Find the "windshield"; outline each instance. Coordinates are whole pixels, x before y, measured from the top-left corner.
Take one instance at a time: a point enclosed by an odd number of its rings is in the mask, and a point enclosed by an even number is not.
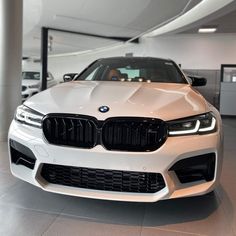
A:
[[[40,80],[40,72],[22,72],[22,79],[27,80]]]
[[[177,66],[172,61],[152,58],[113,58],[109,59],[102,59],[97,61],[91,65],[78,76],[74,79],[77,80],[104,81],[116,81],[139,82],[152,82],[175,83],[187,83],[183,75]]]

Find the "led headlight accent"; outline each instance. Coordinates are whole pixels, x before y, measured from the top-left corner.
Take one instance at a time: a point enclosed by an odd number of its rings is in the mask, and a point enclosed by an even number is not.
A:
[[[174,131],[169,131],[169,134],[172,135],[190,134],[196,133],[199,129],[200,125],[200,121],[198,120],[194,122],[186,122],[180,123],[178,124],[178,128],[176,127],[177,128],[176,131],[172,130]],[[174,126],[176,126],[175,124]]]
[[[216,120],[213,116],[210,124],[211,125],[203,128],[201,128],[200,127],[199,132],[206,132],[214,130],[216,125]]]
[[[15,120],[24,124],[25,124],[39,128],[41,128],[43,115],[23,105],[22,105],[18,107],[15,114]]]
[[[205,114],[193,117],[181,119],[174,121],[172,121],[168,122],[168,132],[170,136],[183,135],[191,134],[204,133],[214,132],[216,128],[216,118],[211,114],[213,113],[207,113]]]

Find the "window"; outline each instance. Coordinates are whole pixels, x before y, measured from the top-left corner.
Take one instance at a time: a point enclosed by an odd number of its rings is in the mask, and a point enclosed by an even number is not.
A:
[[[38,72],[22,72],[22,79],[27,80],[40,80],[40,73]]]
[[[182,73],[176,65],[171,61],[159,59],[151,58],[110,58],[106,59],[102,59],[97,61],[87,68],[83,73],[78,76],[75,80],[85,80],[106,81],[139,82],[151,82],[174,83],[187,83]]]
[[[126,77],[130,79],[137,77],[140,77],[140,70],[138,69],[134,69],[130,68],[132,69],[126,68],[119,68],[119,70],[121,73],[121,74],[125,75],[124,77],[128,76]]]

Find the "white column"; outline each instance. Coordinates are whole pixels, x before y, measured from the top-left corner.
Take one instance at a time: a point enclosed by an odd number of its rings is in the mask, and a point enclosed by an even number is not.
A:
[[[7,138],[8,129],[16,108],[21,102],[21,69],[22,47],[22,30],[23,0],[0,0],[0,141],[5,141]]]

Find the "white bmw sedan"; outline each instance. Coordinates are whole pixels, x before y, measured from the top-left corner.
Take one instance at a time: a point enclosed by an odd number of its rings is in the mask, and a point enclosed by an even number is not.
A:
[[[23,102],[30,97],[40,92],[40,72],[38,71],[23,71],[22,74],[22,91],[21,93]],[[57,83],[53,76],[50,72],[48,72],[47,77],[47,87],[49,88],[56,85]]]
[[[192,87],[206,84],[206,80],[194,78],[190,81],[173,61],[164,59],[139,57],[127,58],[118,57],[97,60],[88,67],[72,81],[54,87],[34,96],[18,107],[9,131],[9,148],[11,171],[17,177],[47,191],[63,194],[91,198],[123,201],[154,202],[159,200],[200,195],[213,191],[219,181],[222,163],[222,126],[219,112]]]

